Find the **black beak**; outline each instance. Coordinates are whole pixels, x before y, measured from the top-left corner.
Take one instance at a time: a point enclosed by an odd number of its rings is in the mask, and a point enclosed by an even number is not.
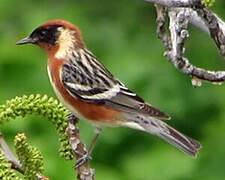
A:
[[[27,44],[31,43],[32,44],[36,43],[36,40],[30,37],[27,37],[17,42],[16,45],[20,45]]]

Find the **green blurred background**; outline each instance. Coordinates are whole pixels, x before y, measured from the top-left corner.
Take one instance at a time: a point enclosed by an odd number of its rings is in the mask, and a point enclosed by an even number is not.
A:
[[[76,0],[64,1],[42,0],[37,1],[25,0],[0,0],[0,103],[4,103],[8,99],[25,94],[33,94],[40,93],[56,97],[47,77],[46,64],[46,55],[38,48],[30,45],[24,46],[16,46],[15,42],[29,34],[35,27],[51,19],[64,19],[78,25],[82,30],[84,39],[88,47],[105,65],[115,75],[129,87],[153,105],[163,110],[172,116],[170,124],[186,134],[200,141],[203,146],[197,159],[193,159],[159,139],[148,134],[125,128],[112,128],[106,127],[99,139],[92,155],[91,165],[96,171],[96,180],[197,180],[201,179],[208,180],[220,180],[225,179],[225,85],[217,86],[206,83],[200,88],[193,88],[188,77],[177,71],[163,56],[163,46],[156,36],[155,11],[153,5],[139,0],[122,0],[118,1],[100,0]],[[70,179],[75,179],[75,174],[72,167],[74,162],[68,162],[58,156],[59,145],[54,127],[44,118],[30,116],[24,119],[17,119],[3,125],[1,129],[7,140],[11,145],[17,132],[25,132],[29,140],[43,152],[46,175],[55,180]],[[208,36],[195,28],[190,27],[191,36],[187,43],[186,54],[194,65],[213,70],[225,70],[225,60],[219,55],[216,47]],[[92,127],[83,121],[79,122],[82,138],[88,145],[93,137]],[[217,0],[212,9],[225,20],[225,1]]]

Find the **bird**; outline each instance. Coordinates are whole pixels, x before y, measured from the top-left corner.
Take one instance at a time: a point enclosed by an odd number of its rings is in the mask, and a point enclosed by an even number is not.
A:
[[[196,157],[201,146],[199,142],[181,133],[162,120],[170,119],[170,116],[146,102],[138,95],[129,89],[104,66],[86,46],[82,38],[80,28],[67,21],[58,19],[49,21],[39,26],[27,37],[17,42],[16,45],[33,44],[38,46],[46,52],[48,58],[47,65],[49,78],[57,97],[63,105],[67,107],[74,116],[89,121],[95,127],[96,131],[95,142],[103,126],[122,127],[126,127],[146,132],[159,137],[177,148],[193,157]]]

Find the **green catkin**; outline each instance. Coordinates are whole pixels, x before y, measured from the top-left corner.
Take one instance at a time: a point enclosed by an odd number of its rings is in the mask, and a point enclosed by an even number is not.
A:
[[[65,159],[69,160],[73,158],[73,155],[69,142],[66,132],[67,124],[67,116],[69,112],[66,108],[55,99],[51,97],[50,98],[46,95],[42,95],[39,94],[35,95],[31,95],[27,96],[25,95],[21,97],[16,97],[12,99],[7,101],[4,105],[0,105],[0,124],[4,123],[12,119],[19,117],[24,117],[27,115],[37,115],[45,117],[49,120],[55,125],[57,132],[59,135],[59,140],[61,144],[60,150],[60,155],[64,157]]]
[[[30,146],[27,142],[27,141],[26,137],[24,133],[21,133],[17,135],[14,140],[15,150],[16,148],[16,153],[20,162],[22,165],[22,169],[24,172],[24,176],[26,180],[32,180],[37,179],[37,175],[39,175],[43,174],[43,158],[40,152],[36,147]]]
[[[1,148],[0,150],[0,179],[3,180],[23,180],[19,177],[18,177],[13,169],[11,169],[11,163],[10,163],[5,159],[4,154],[3,155]]]

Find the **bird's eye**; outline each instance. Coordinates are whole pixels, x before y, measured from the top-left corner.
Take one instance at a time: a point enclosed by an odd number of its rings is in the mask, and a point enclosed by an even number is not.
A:
[[[46,35],[47,31],[43,30],[39,32],[39,35],[40,39],[44,39],[45,35]]]

